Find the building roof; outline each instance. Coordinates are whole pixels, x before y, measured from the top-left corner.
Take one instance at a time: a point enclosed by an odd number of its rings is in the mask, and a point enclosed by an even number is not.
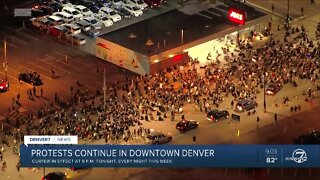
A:
[[[143,54],[147,56],[151,56],[159,53],[168,50],[181,46],[181,30],[184,29],[184,36],[183,40],[184,44],[195,41],[196,40],[219,32],[223,30],[238,26],[238,25],[231,22],[227,19],[227,14],[229,6],[242,10],[247,12],[246,22],[265,16],[266,14],[244,4],[236,3],[227,0],[224,5],[222,4],[212,7],[194,14],[189,15],[176,9],[149,19],[147,19],[131,25],[111,32],[100,36],[102,38],[115,43],[139,53]]]

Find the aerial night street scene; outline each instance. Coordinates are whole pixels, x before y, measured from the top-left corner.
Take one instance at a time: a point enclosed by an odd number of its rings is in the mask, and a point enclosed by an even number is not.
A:
[[[26,135],[77,135],[79,144],[94,145],[145,145],[149,146],[178,145],[208,145],[280,144],[291,145],[320,144],[320,0],[0,0],[0,140],[0,180],[63,179],[90,180],[129,179],[135,180],[173,179],[320,179],[320,168],[192,168],[192,161],[189,168],[63,168],[20,168],[20,147]]]

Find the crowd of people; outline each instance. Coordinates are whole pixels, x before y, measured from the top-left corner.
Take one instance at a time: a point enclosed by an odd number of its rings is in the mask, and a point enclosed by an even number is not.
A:
[[[234,52],[225,52],[224,57],[226,62],[222,63],[211,61],[201,71],[196,62],[191,61],[183,67],[168,68],[156,74],[128,79],[125,85],[116,84],[108,89],[105,107],[103,96],[70,107],[55,111],[52,115],[39,117],[39,122],[35,123],[37,118],[32,116],[26,122],[26,132],[21,132],[19,124],[11,135],[19,142],[23,140],[23,133],[43,135],[78,135],[80,140],[95,140],[104,139],[106,143],[125,143],[137,139],[144,140],[150,129],[143,127],[144,121],[171,119],[175,120],[177,114],[183,115],[183,108],[186,103],[194,104],[202,112],[206,113],[212,108],[218,108],[227,96],[232,96],[231,109],[240,98],[256,98],[258,93],[261,92],[264,84],[277,83],[284,84],[289,83],[294,87],[299,79],[309,79],[318,89],[311,89],[309,99],[313,92],[320,90],[319,79],[320,74],[319,70],[320,44],[309,39],[304,33],[297,42],[290,40],[290,37],[285,37],[283,41],[274,40],[271,35],[264,46],[255,49],[246,42],[238,44],[238,50]],[[300,105],[290,110],[301,109]],[[55,102],[59,101],[55,94]]]

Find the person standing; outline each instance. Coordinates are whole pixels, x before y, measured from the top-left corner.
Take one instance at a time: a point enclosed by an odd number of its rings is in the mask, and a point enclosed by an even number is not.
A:
[[[19,161],[16,166],[18,172],[20,172],[20,161]]]
[[[36,96],[36,89],[34,85],[33,90],[33,95]]]
[[[20,100],[20,94],[18,92],[17,97],[17,102],[21,101]]]
[[[41,86],[40,91],[40,96],[42,99],[43,95],[43,88]]]

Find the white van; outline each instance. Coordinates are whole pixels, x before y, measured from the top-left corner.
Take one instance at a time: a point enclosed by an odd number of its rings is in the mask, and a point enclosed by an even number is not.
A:
[[[83,16],[78,10],[77,10],[71,7],[64,7],[62,10],[62,12],[65,12],[70,14],[73,15],[74,20],[79,20],[84,17]]]
[[[73,15],[70,14],[65,12],[56,12],[52,14],[56,16],[57,16],[63,19],[64,23],[70,23],[74,20]]]
[[[54,25],[54,26],[63,24],[64,20],[63,22],[63,19],[57,16],[53,15],[50,16],[46,18],[50,21],[51,26],[52,25]]]

